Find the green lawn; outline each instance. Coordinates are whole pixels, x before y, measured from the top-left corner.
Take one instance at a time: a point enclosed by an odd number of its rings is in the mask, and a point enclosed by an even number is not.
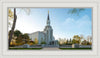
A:
[[[9,48],[9,50],[39,50],[43,48],[41,48]]]
[[[9,50],[41,50],[43,48],[9,48]],[[60,48],[58,49],[65,50],[92,50],[92,48]]]
[[[58,49],[67,50],[92,50],[92,48],[60,48]]]

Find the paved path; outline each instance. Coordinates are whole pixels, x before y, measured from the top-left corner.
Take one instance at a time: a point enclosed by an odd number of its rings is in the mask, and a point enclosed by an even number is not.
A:
[[[41,50],[61,50],[57,47],[45,47]]]

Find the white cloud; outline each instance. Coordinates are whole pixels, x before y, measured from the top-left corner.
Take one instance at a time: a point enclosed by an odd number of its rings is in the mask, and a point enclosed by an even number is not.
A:
[[[82,17],[81,18],[76,20],[73,18],[68,18],[64,21],[63,25],[67,27],[67,29],[74,29],[78,30],[79,29],[83,29],[87,28],[87,29],[91,27],[91,23],[90,18],[86,15]]]
[[[66,38],[70,39],[71,38],[75,35],[79,35],[83,34],[85,36],[91,35],[92,34],[91,30],[92,32],[91,25],[92,25],[91,22],[92,22],[88,16],[86,15],[76,20],[73,18],[67,18],[60,26],[62,27],[59,27],[63,29],[60,31],[62,33],[57,33],[57,32],[54,34],[56,39],[61,38]],[[58,31],[59,31],[59,30],[58,29]]]

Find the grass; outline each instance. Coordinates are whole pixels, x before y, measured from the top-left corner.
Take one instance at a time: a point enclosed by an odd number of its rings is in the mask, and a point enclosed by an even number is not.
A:
[[[9,48],[9,50],[41,50],[43,48]],[[92,48],[60,48],[58,49],[65,50],[92,50]]]
[[[92,50],[92,48],[60,48],[58,49],[67,50]]]
[[[39,50],[43,48],[41,48],[9,48],[9,50]]]

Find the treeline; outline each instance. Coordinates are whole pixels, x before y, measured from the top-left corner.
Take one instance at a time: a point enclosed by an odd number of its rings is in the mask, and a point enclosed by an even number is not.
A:
[[[82,35],[78,36],[80,35],[74,35],[73,38],[68,39],[64,38],[63,40],[63,38],[59,38],[58,42],[59,40],[59,45],[69,45],[76,44],[87,45],[91,45],[92,43],[92,37],[91,36],[87,36],[87,38],[86,38]]]
[[[38,39],[36,37],[34,41],[33,41],[30,39],[28,34],[26,33],[23,34],[21,31],[17,30],[15,30],[13,35],[12,38],[11,43],[10,41],[10,46],[15,46],[27,44],[32,45],[37,45],[38,43]],[[9,31],[8,38],[9,36],[9,35],[11,31]],[[41,43],[44,44],[44,42]]]
[[[13,45],[22,45],[27,43],[31,43],[29,42],[31,41],[27,33],[23,34],[18,30],[15,30],[13,35],[12,38],[11,43],[10,41],[10,46]],[[9,31],[8,38],[9,36],[9,35],[11,31]]]

